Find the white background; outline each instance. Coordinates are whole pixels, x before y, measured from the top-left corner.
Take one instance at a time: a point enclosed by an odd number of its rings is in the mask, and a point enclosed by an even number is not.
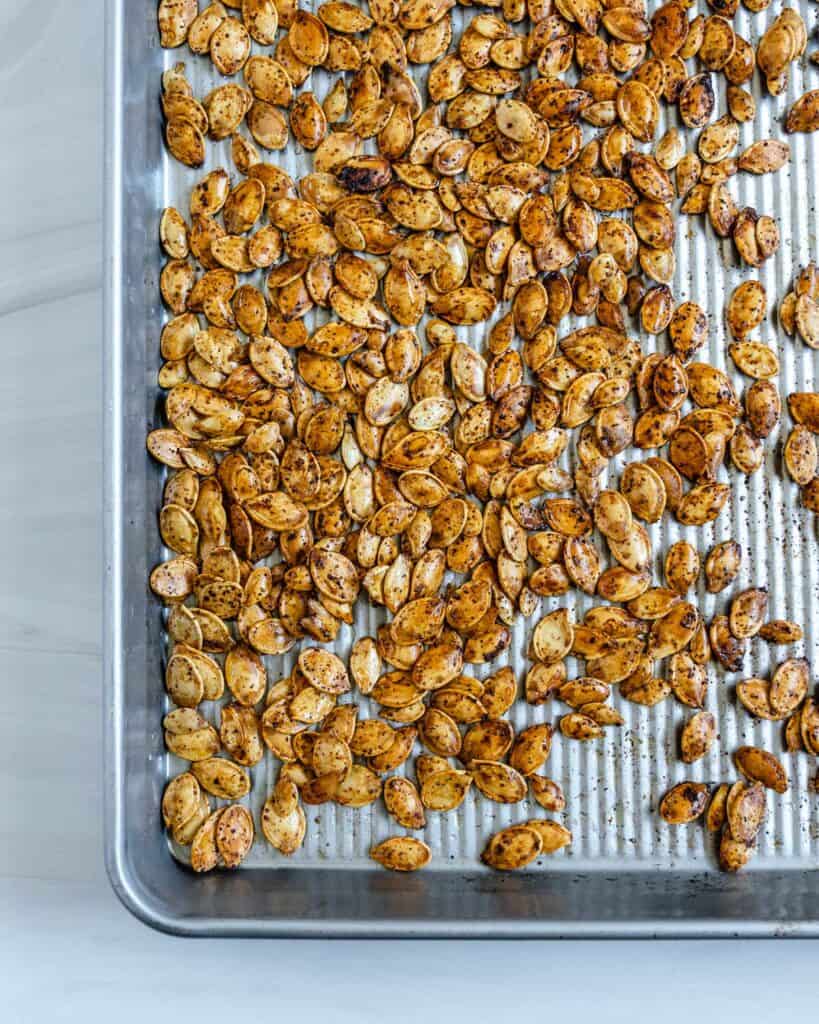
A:
[[[0,0],[0,551],[0,650],[4,696],[0,709],[0,1015],[2,1021],[141,1021],[206,1018],[260,1009],[279,1022],[297,1012],[303,1021],[505,1020],[585,1018],[595,1013],[607,1020],[691,1020],[692,1014],[726,1021],[815,1014],[817,945],[809,942],[455,943],[188,941],[155,934],[128,916],[110,892],[102,863],[101,815],[100,500],[101,199],[103,0]]]

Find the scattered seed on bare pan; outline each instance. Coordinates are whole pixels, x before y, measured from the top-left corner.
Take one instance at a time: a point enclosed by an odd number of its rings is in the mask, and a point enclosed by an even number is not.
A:
[[[415,759],[415,772],[419,787],[432,775],[436,773],[450,770],[450,764],[446,760],[435,755],[421,754]]]
[[[766,720],[777,720],[786,716],[778,714],[772,707],[770,703],[770,684],[767,680],[755,677],[739,681],[736,691],[738,700],[748,712],[756,717]]]
[[[793,392],[788,397],[788,406],[792,417],[796,423],[805,427],[813,434],[819,433],[819,393],[811,392]]]
[[[705,562],[704,568],[707,588],[710,593],[717,593],[726,588],[736,577],[740,569],[742,557],[742,552],[738,543],[732,539],[715,545],[709,552]]]
[[[739,124],[729,113],[708,125],[702,131],[698,139],[697,150],[698,154],[704,163],[712,167],[719,165],[733,154],[739,142]],[[703,180],[705,181],[705,173],[709,168],[704,168],[703,173]]]
[[[815,477],[819,458],[813,433],[806,427],[800,424],[791,430],[785,442],[784,452],[785,466],[792,480],[802,486],[806,486]]]
[[[747,475],[756,472],[762,467],[764,460],[764,448],[761,440],[744,424],[740,424],[729,442],[729,447],[731,462],[736,469]]]
[[[738,169],[755,174],[771,173],[779,170],[790,160],[790,148],[788,144],[774,139],[756,140],[739,155]]]
[[[734,291],[728,303],[726,314],[728,325],[735,338],[741,339],[761,324],[766,314],[766,294],[764,286],[758,281],[749,280],[742,283]]]
[[[758,635],[768,643],[777,644],[791,644],[803,640],[804,632],[799,624],[790,620],[780,619],[773,619],[763,624]]]
[[[773,349],[760,342],[743,341],[732,343],[729,347],[729,353],[735,364],[739,370],[755,380],[766,380],[779,375],[780,366],[778,357]]]
[[[528,780],[532,796],[539,805],[548,811],[557,813],[566,808],[566,801],[561,788],[554,780],[540,775],[534,774]]]
[[[676,511],[677,518],[683,525],[703,525],[716,519],[730,497],[730,489],[727,484],[715,483],[697,484],[683,496]]]
[[[435,707],[430,707],[419,722],[419,737],[421,741],[431,752],[443,757],[457,756],[461,748],[461,735],[456,723],[447,713]]]
[[[514,736],[514,731],[512,727],[505,719],[489,719],[482,722],[476,722],[469,727],[464,735],[459,758],[468,767],[471,761],[476,760],[500,761],[505,757],[512,743]]]
[[[769,701],[772,709],[778,715],[784,716],[790,714],[800,705],[807,695],[810,681],[809,663],[804,659],[793,658],[785,661],[778,666],[772,675],[769,693]]]
[[[754,636],[758,633],[767,617],[768,603],[768,595],[766,590],[762,588],[751,588],[736,595],[731,604],[729,614],[729,623],[732,634],[739,639],[746,639]]]
[[[494,869],[504,871],[521,869],[537,858],[542,850],[542,838],[539,832],[525,825],[511,826],[496,833],[491,837],[482,854],[483,862]]]
[[[685,723],[680,740],[682,760],[686,763],[692,763],[705,757],[713,744],[716,737],[716,720],[710,712],[700,711],[695,714]]]
[[[706,699],[708,682],[704,668],[695,662],[689,652],[678,652],[669,658],[667,673],[667,678],[674,695],[681,703],[694,708],[703,708]]]
[[[785,751],[792,753],[797,753],[805,750],[802,738],[801,721],[802,712],[800,708],[787,718],[784,732],[783,741]]]
[[[651,628],[647,650],[650,656],[656,659],[667,657],[683,649],[690,640],[699,621],[699,614],[694,606],[688,602],[673,603],[664,616],[655,620]]]
[[[151,572],[150,585],[155,594],[168,603],[184,601],[193,591],[194,582],[198,571],[196,563],[185,557],[181,556],[160,564]]]
[[[175,652],[168,662],[165,674],[165,683],[168,694],[177,706],[195,708],[200,703],[204,696],[204,686],[202,677],[198,670],[196,662],[184,654]]]
[[[663,797],[659,806],[660,815],[667,823],[676,825],[690,823],[702,815],[706,808],[708,801],[709,790],[707,784],[687,781],[679,783],[670,789]]]
[[[788,112],[785,123],[785,129],[789,132],[803,132],[808,133],[816,131],[819,126],[819,90],[810,90],[797,99]]]
[[[334,799],[343,806],[356,807],[363,807],[375,801],[381,793],[381,783],[375,771],[365,766],[354,764],[347,773],[345,777],[340,780],[335,790]],[[378,755],[384,757],[388,755]]]
[[[664,565],[664,569],[666,580],[669,586],[679,594],[685,594],[696,581],[700,571],[700,560],[696,549],[687,541],[678,541],[671,545],[666,554]]]
[[[617,112],[623,125],[640,141],[645,142],[651,141],[656,131],[659,114],[659,108],[656,97],[646,86],[635,80],[629,80],[620,87],[616,95]]]
[[[617,491],[611,490],[601,491],[594,508],[595,525],[604,536],[621,541],[625,540],[630,534],[632,522],[632,514],[630,505],[624,496]]]
[[[760,782],[767,788],[772,789],[779,794],[787,791],[789,784],[787,773],[777,758],[772,754],[762,748],[751,746],[740,746],[733,755],[737,768],[747,778],[755,782]]]
[[[540,769],[548,758],[551,749],[552,733],[551,726],[545,723],[531,726],[521,731],[516,738],[509,753],[509,765],[524,776],[530,776]]]
[[[762,35],[757,46],[757,62],[761,72],[766,78],[769,90],[776,93],[778,88],[775,83],[784,73],[790,61],[795,55],[795,38],[791,29],[778,18],[767,29]]]
[[[199,830],[211,813],[210,801],[206,793],[200,791],[200,800],[195,812],[183,824],[174,826],[171,830],[172,840],[182,846],[190,846]]]
[[[816,477],[802,488],[800,497],[802,506],[814,513],[819,512],[819,478]]]
[[[660,475],[648,464],[648,462],[631,462],[625,467],[620,480],[620,488],[634,516],[650,523],[658,521],[662,516],[667,500],[667,493]],[[647,555],[645,547],[645,534],[635,529],[633,525],[626,540],[633,545],[639,536]],[[641,572],[641,565],[626,564],[626,567]]]

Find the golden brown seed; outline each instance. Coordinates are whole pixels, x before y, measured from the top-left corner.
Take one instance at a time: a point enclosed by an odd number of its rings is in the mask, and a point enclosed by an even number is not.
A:
[[[741,704],[754,716],[767,720],[775,720],[780,717],[770,705],[770,683],[764,679],[752,678],[744,680],[737,684],[737,696]]]
[[[800,705],[807,695],[810,677],[809,667],[806,659],[788,659],[777,667],[772,676],[768,697],[771,708],[777,715],[782,716],[790,714]]]
[[[431,861],[431,849],[420,840],[406,836],[398,836],[385,840],[373,847],[370,851],[370,857],[389,870],[404,872],[416,871],[426,866]]]
[[[704,567],[707,588],[710,593],[717,593],[731,584],[738,574],[741,564],[742,554],[740,546],[732,539],[715,545],[709,552]]]
[[[792,106],[788,112],[785,123],[785,129],[789,132],[813,132],[819,128],[819,90],[811,90],[802,95]]]
[[[688,782],[681,782],[668,791],[661,800],[659,808],[660,814],[670,825],[686,824],[695,820],[705,811],[708,800],[708,788],[704,783]]]
[[[726,314],[728,325],[735,338],[742,338],[759,326],[765,316],[766,310],[766,293],[763,285],[756,281],[745,281],[736,288],[729,301]]]
[[[472,778],[468,772],[449,769],[448,764],[444,767],[426,776],[421,783],[421,800],[425,808],[433,811],[446,813],[456,809],[463,801],[472,783]]]
[[[690,77],[684,84],[678,100],[680,115],[685,125],[690,128],[701,128],[709,121],[715,105],[715,98],[711,75],[706,73]]]
[[[165,48],[174,48],[180,46],[185,42],[188,31],[198,13],[197,0],[161,0],[157,13],[157,17],[161,46]]]
[[[723,830],[720,841],[719,854],[720,867],[724,870],[733,872],[739,870],[747,864],[754,851],[754,845],[735,839],[730,829],[726,826]]]
[[[549,819],[530,819],[525,823],[525,827],[532,829],[540,835],[542,842],[542,853],[547,854],[554,853],[568,845],[572,842],[572,834],[569,829],[557,822]]]
[[[748,844],[753,843],[761,826],[766,808],[766,800],[764,786],[758,782],[749,783],[736,782],[729,792],[727,800],[727,824],[732,836],[736,841]]]
[[[705,824],[708,831],[713,833],[721,831],[726,819],[727,798],[730,787],[726,784],[722,784],[714,790],[706,813]]]
[[[731,604],[729,614],[729,626],[732,634],[739,639],[745,639],[755,636],[761,628],[767,616],[768,604],[768,596],[766,590],[759,588],[753,588],[744,591],[735,597]]]
[[[691,717],[686,723],[683,729],[680,742],[682,760],[686,763],[692,763],[704,757],[708,752],[716,737],[716,720],[710,712],[700,711]]]
[[[700,569],[700,562],[698,554],[691,544],[686,541],[679,541],[672,544],[666,555],[664,568],[666,580],[669,586],[679,594],[684,595],[697,580]]]
[[[739,671],[742,666],[745,652],[747,645],[743,639],[738,639],[731,631],[728,617],[724,615],[717,615],[712,621],[709,631],[709,641],[712,652],[728,671]]]
[[[538,831],[523,825],[508,827],[492,836],[482,854],[482,860],[490,867],[500,870],[514,870],[522,868],[533,861],[542,852],[542,838]]]
[[[789,784],[788,776],[778,759],[772,754],[760,748],[751,746],[742,746],[735,752],[734,757],[738,770],[751,781],[760,782],[766,787],[780,793],[786,792]]]
[[[669,659],[667,674],[667,678],[675,697],[685,705],[696,708],[703,708],[707,692],[707,677],[703,667],[695,662],[690,653],[686,652],[679,652]]]
[[[564,809],[566,805],[565,797],[559,785],[551,779],[537,775],[532,775],[529,779],[531,793],[536,802],[546,810],[555,813]]]
[[[472,777],[477,788],[489,799],[502,803],[515,803],[525,798],[527,787],[523,776],[511,766],[496,762],[478,760],[472,762],[471,767]]]

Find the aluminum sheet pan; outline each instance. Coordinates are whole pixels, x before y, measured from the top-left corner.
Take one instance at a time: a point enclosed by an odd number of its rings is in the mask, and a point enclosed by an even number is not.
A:
[[[812,787],[815,759],[783,753],[782,725],[755,720],[735,707],[734,684],[740,677],[712,668],[708,708],[718,717],[719,741],[704,760],[687,767],[678,760],[679,731],[689,712],[672,699],[650,710],[613,697],[626,722],[592,745],[556,740],[547,769],[568,798],[564,820],[574,833],[573,846],[529,867],[526,880],[499,878],[478,865],[478,856],[490,832],[539,811],[529,800],[507,808],[473,793],[455,814],[430,816],[423,837],[433,850],[433,881],[390,881],[366,857],[370,844],[398,831],[379,803],[358,811],[330,805],[310,809],[304,847],[287,861],[258,840],[239,874],[192,880],[188,871],[169,872],[157,811],[164,780],[185,766],[161,750],[163,612],[145,591],[147,571],[165,556],[155,525],[163,478],[144,454],[144,433],[160,422],[161,398],[155,383],[160,325],[166,317],[157,298],[160,255],[156,242],[159,213],[168,204],[186,211],[190,186],[214,166],[232,167],[228,145],[208,143],[206,167],[194,172],[169,159],[161,143],[158,95],[160,70],[184,59],[196,97],[204,95],[216,80],[208,62],[187,52],[159,50],[152,3],[109,2],[106,279],[106,511],[107,624],[106,717],[109,869],[116,889],[136,913],[160,927],[197,934],[360,934],[360,925],[314,903],[330,876],[363,887],[354,906],[370,906],[372,932],[406,935],[394,922],[408,915],[416,934],[438,934],[440,922],[451,917],[448,934],[507,934],[528,934],[764,934],[816,930],[819,904],[819,799]],[[706,618],[726,607],[732,594],[751,584],[769,587],[772,615],[803,622],[806,637],[794,652],[818,660],[819,630],[817,517],[800,509],[797,490],[784,475],[781,450],[790,425],[788,414],[766,445],[766,466],[748,480],[731,471],[732,503],[713,525],[699,529],[682,527],[668,518],[649,529],[658,562],[673,540],[689,539],[703,555],[717,541],[734,537],[745,553],[740,578],[722,595],[696,594]],[[728,184],[737,202],[776,216],[782,235],[781,249],[757,274],[739,266],[731,241],[719,241],[701,217],[678,220],[676,299],[699,301],[711,320],[708,362],[727,370],[741,392],[747,384],[727,357],[724,299],[741,280],[756,275],[765,286],[771,308],[784,296],[798,267],[817,255],[815,198],[819,134],[789,136],[793,156],[787,168],[771,176],[738,175]],[[713,839],[699,827],[668,829],[655,813],[660,794],[683,777],[715,782],[736,777],[730,755],[740,743],[758,744],[780,755],[793,782],[787,795],[772,799],[758,854],[739,880],[716,875]],[[819,354],[780,330],[774,313],[757,333],[780,354],[780,393],[817,387]],[[759,137],[783,137],[783,113],[819,74],[805,60],[793,66],[786,96],[759,96],[757,121],[741,126],[740,149]],[[635,888],[627,906],[549,907],[531,920],[532,896],[581,879],[606,891],[604,879]],[[356,636],[373,634],[384,615],[360,601],[353,628],[342,627],[335,649],[344,658]],[[528,631],[536,619],[516,621],[511,649],[490,668],[510,663],[519,679],[525,674]],[[287,916],[263,902],[286,881],[288,890],[304,886],[308,908]],[[786,650],[754,642],[742,675],[766,675]],[[270,755],[255,770],[248,805],[256,815],[277,774]],[[740,9],[735,28],[754,42],[783,6],[776,2],[758,16]],[[509,715],[516,729],[557,718],[558,709],[517,703]],[[310,156],[293,147],[270,158],[296,178],[310,169]],[[289,670],[298,650],[267,661],[271,680]],[[662,894],[681,900],[677,913],[639,902]],[[481,348],[486,327],[458,330],[462,338]],[[319,72],[304,85],[323,97],[329,77]],[[392,906],[390,897],[405,889],[418,893],[415,903]],[[569,595],[577,616],[595,602]],[[440,903],[429,905],[427,887],[442,886]],[[805,0],[798,6],[811,29],[814,11]],[[645,352],[664,340],[638,335]],[[720,80],[717,113],[725,111],[724,80]],[[540,614],[567,601],[543,601]],[[170,853],[184,862],[187,851],[180,848]],[[724,897],[732,902],[720,912],[714,909]],[[370,713],[365,699],[359,699],[362,717]],[[174,900],[184,891],[184,911]]]

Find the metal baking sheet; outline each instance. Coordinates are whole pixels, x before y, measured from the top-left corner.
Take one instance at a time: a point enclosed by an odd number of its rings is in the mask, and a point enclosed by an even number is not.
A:
[[[592,745],[556,741],[547,769],[567,794],[565,821],[575,836],[571,847],[530,867],[525,876],[498,876],[479,866],[478,856],[490,832],[538,812],[528,800],[508,808],[472,795],[455,815],[431,815],[423,837],[433,849],[433,868],[410,878],[395,878],[375,867],[366,855],[371,843],[398,831],[379,803],[358,811],[331,805],[309,809],[305,847],[286,861],[259,840],[240,872],[196,878],[182,865],[186,851],[167,846],[157,812],[164,781],[183,766],[164,752],[161,733],[163,636],[162,611],[146,589],[149,568],[164,557],[156,525],[163,476],[144,454],[144,435],[162,415],[157,384],[159,329],[165,318],[158,296],[160,253],[156,242],[159,213],[166,204],[186,209],[190,187],[208,168],[231,165],[227,144],[209,144],[203,170],[187,170],[168,158],[162,146],[158,100],[160,71],[183,59],[197,97],[215,82],[207,62],[184,49],[165,53],[157,44],[154,2],[108,1],[106,180],[106,540],[105,723],[107,802],[106,852],[112,883],[131,910],[159,928],[191,934],[381,934],[446,935],[819,934],[819,799],[812,787],[816,759],[783,753],[781,725],[753,720],[734,706],[734,676],[712,668],[708,708],[718,716],[720,740],[702,762],[685,767],[675,753],[686,710],[671,700],[650,710],[613,697],[626,722]],[[744,585],[768,586],[772,614],[804,623],[805,639],[798,649],[816,662],[819,634],[817,518],[799,508],[797,490],[783,475],[781,449],[789,424],[788,415],[768,442],[765,468],[747,481],[731,472],[732,504],[711,527],[693,530],[666,519],[650,529],[657,560],[675,539],[688,538],[702,554],[715,542],[733,536],[745,555],[740,579],[725,595],[697,594],[697,603],[709,619]],[[817,255],[815,196],[819,136],[795,135],[790,165],[774,176],[737,175],[729,186],[737,202],[776,216],[783,237],[779,252],[757,273],[739,267],[731,243],[718,240],[700,217],[678,220],[676,300],[697,300],[710,315],[710,363],[723,368],[744,388],[727,355],[724,298],[748,275],[763,281],[772,307],[784,296],[798,267]],[[756,858],[740,877],[716,873],[713,840],[699,827],[668,829],[655,814],[659,795],[682,777],[717,782],[735,777],[730,753],[743,742],[779,753],[793,781],[787,795],[772,800]],[[819,376],[819,354],[785,335],[772,314],[758,336],[776,348],[781,362],[780,391],[813,390]],[[794,66],[786,96],[760,98],[757,122],[741,126],[740,148],[763,136],[781,137],[784,111],[819,75],[804,61]],[[384,615],[361,601],[353,628],[343,627],[335,648],[343,657],[357,635],[372,634]],[[512,646],[491,668],[509,663],[522,679],[530,619],[515,624]],[[765,675],[785,651],[756,642],[746,660],[744,675]],[[754,42],[782,7],[777,2],[757,16],[741,9],[734,25]],[[276,776],[270,756],[254,769],[249,807],[256,813]],[[556,709],[516,704],[509,716],[516,728],[556,717]],[[292,148],[271,158],[295,177],[309,170],[309,155]],[[271,679],[287,672],[296,653],[267,660]],[[461,337],[480,348],[485,327],[461,330]],[[323,97],[328,78],[319,72],[311,86]],[[569,596],[578,616],[594,602]],[[805,0],[799,6],[810,31],[814,14]],[[542,601],[541,613],[567,601]],[[642,335],[643,351],[650,351],[656,340]],[[725,111],[723,81],[717,111]]]

